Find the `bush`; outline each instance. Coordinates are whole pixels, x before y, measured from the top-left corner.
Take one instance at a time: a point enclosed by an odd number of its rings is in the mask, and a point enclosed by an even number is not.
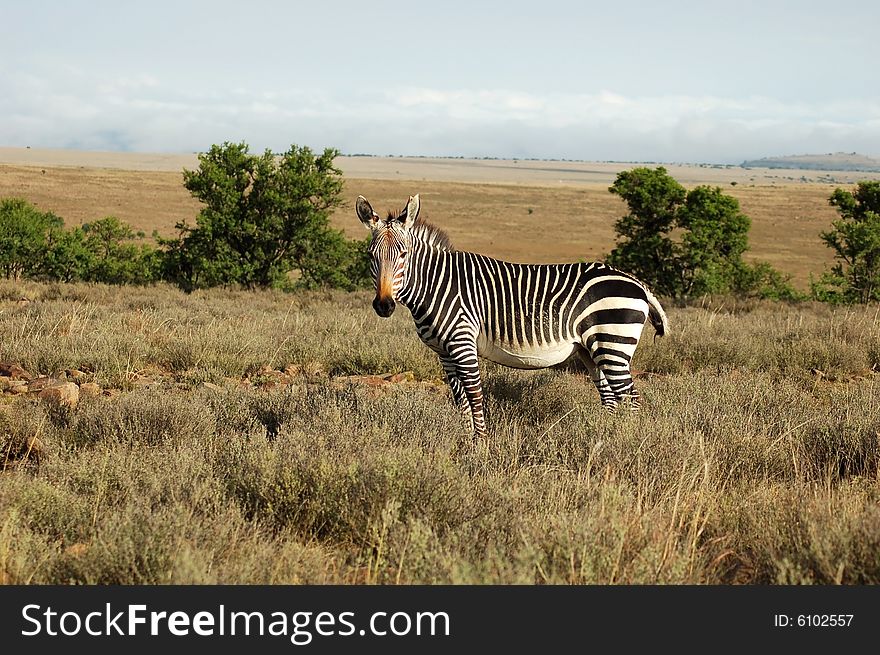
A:
[[[798,291],[791,285],[789,276],[783,274],[765,261],[759,261],[752,264],[742,262],[733,272],[732,292],[744,295],[757,297],[762,299],[788,301],[799,301],[807,299],[806,295]]]
[[[629,205],[630,213],[614,223],[619,242],[607,258],[609,263],[640,278],[659,294],[676,297],[735,292],[764,297],[794,298],[797,294],[782,275],[765,262],[750,266],[741,259],[747,249],[750,218],[741,212],[737,199],[723,193],[719,187],[699,186],[688,192],[661,167],[654,169],[640,167],[619,173],[609,191],[620,196]],[[676,229],[683,234],[677,242],[670,235]]]
[[[681,283],[678,278],[676,248],[666,234],[675,227],[677,211],[686,198],[686,190],[661,167],[653,170],[644,166],[619,173],[609,191],[621,197],[629,206],[631,213],[615,222],[615,231],[618,236],[618,244],[609,255],[608,261],[611,265],[634,274],[651,286],[654,291],[662,295],[675,296],[681,293]]]
[[[0,199],[0,266],[7,279],[31,278],[47,281],[73,282],[82,281],[112,284],[147,284],[158,280],[161,272],[161,254],[150,246],[133,244],[133,240],[142,238],[144,234],[135,234],[131,227],[112,216],[68,230],[64,229],[64,220],[50,212],[42,212],[25,200],[14,198]]]
[[[880,300],[880,181],[861,181],[852,192],[837,187],[829,199],[829,204],[837,208],[841,218],[832,222],[832,229],[819,234],[826,245],[834,250],[838,263],[823,274],[819,281],[812,284],[812,293],[818,300],[847,303]]]
[[[78,227],[70,230],[57,230],[50,233],[49,246],[46,252],[41,277],[47,280],[58,281],[67,283],[87,280],[95,264],[95,254],[83,229]]]
[[[17,279],[37,276],[42,269],[49,249],[53,233],[63,229],[63,220],[50,212],[42,212],[24,199],[16,198],[0,199],[0,268],[7,279]]]
[[[341,204],[342,172],[332,164],[338,151],[327,149],[317,157],[309,148],[293,146],[279,157],[267,150],[260,156],[249,154],[247,143],[231,144],[227,142],[199,156],[200,165],[197,171],[184,171],[184,186],[205,205],[192,227],[184,222],[177,225],[180,234],[176,239],[160,241],[167,249],[164,270],[166,276],[187,291],[220,285],[239,284],[248,289],[327,286],[352,288],[363,285],[368,278],[364,273],[366,254],[347,242],[341,232],[329,226],[331,209]]]
[[[142,233],[136,234],[130,226],[113,216],[109,216],[94,222],[83,225],[82,229],[85,239],[86,249],[93,254],[83,278],[87,281],[100,282],[110,284],[148,284],[159,280],[161,276],[161,253],[151,246],[132,243],[133,240],[144,238]]]

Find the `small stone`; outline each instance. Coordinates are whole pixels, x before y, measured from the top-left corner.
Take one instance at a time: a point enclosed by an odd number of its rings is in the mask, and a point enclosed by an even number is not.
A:
[[[415,379],[413,371],[406,371],[392,375],[389,379],[389,382],[394,383],[400,383],[412,381]]]
[[[29,384],[29,391],[33,393],[41,391],[46,388],[59,384],[59,380],[55,378],[46,376],[41,376],[34,379],[32,379]]]
[[[77,542],[65,548],[64,553],[69,556],[74,557],[79,557],[87,553],[89,549],[89,544],[81,542]]]
[[[14,380],[30,380],[33,376],[20,365],[16,363],[0,363],[0,376],[8,377]]]
[[[24,451],[22,456],[35,459],[40,460],[44,452],[44,444],[38,437],[34,436],[27,440]]]
[[[67,378],[78,383],[89,375],[83,371],[76,369],[66,369],[65,372]]]
[[[30,460],[39,463],[45,454],[43,442],[36,435],[26,439],[18,439],[8,445],[3,455],[0,455],[0,470],[7,470],[16,466],[16,464],[24,460]]]
[[[44,388],[37,394],[39,398],[60,407],[75,408],[79,401],[80,389],[76,384],[69,382],[60,382],[55,385]]]
[[[28,393],[29,389],[27,382],[23,381],[10,381],[10,387],[6,390],[10,393],[18,395]]]
[[[98,396],[102,394],[102,389],[97,383],[91,382],[84,382],[79,385],[80,394],[83,396]]]

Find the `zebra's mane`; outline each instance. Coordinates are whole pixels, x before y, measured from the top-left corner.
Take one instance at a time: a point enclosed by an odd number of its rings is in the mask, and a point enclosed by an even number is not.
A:
[[[454,248],[451,243],[450,239],[446,232],[419,216],[411,229],[411,233],[414,238],[425,244],[438,249],[449,252],[453,252]],[[389,211],[389,219],[399,218],[399,216]]]
[[[450,252],[455,251],[446,232],[432,224],[424,220],[417,220],[412,229],[414,237],[427,244],[438,249]]]

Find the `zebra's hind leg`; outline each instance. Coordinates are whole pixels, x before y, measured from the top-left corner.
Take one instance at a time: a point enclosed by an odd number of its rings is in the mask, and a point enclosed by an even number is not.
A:
[[[611,414],[615,413],[619,405],[619,401],[610,384],[600,368],[595,363],[587,350],[580,347],[577,351],[578,355],[587,367],[590,377],[596,388],[599,394],[601,403],[607,412]]]
[[[641,405],[639,393],[635,387],[629,364],[616,364],[612,365],[605,363],[601,363],[596,366],[598,367],[608,381],[610,388],[619,404],[623,404],[627,403],[631,411],[638,411]]]
[[[582,344],[585,350],[585,354],[591,361],[608,385],[608,391],[613,395],[617,405],[626,403],[632,411],[637,411],[640,407],[640,396],[635,387],[631,372],[631,362],[637,343],[637,339],[621,337],[617,335],[592,335]]]

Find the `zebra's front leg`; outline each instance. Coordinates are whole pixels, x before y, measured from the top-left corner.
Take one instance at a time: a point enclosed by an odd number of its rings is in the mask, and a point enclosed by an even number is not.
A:
[[[440,361],[445,373],[447,382],[452,393],[454,403],[461,413],[468,428],[472,433],[474,430],[474,425],[470,406],[468,398],[463,382],[458,378],[456,363],[446,355],[439,355]]]
[[[455,366],[455,376],[460,382],[464,390],[468,404],[475,438],[486,437],[486,427],[484,411],[483,393],[475,338],[468,334],[450,340],[447,346],[448,358]]]

